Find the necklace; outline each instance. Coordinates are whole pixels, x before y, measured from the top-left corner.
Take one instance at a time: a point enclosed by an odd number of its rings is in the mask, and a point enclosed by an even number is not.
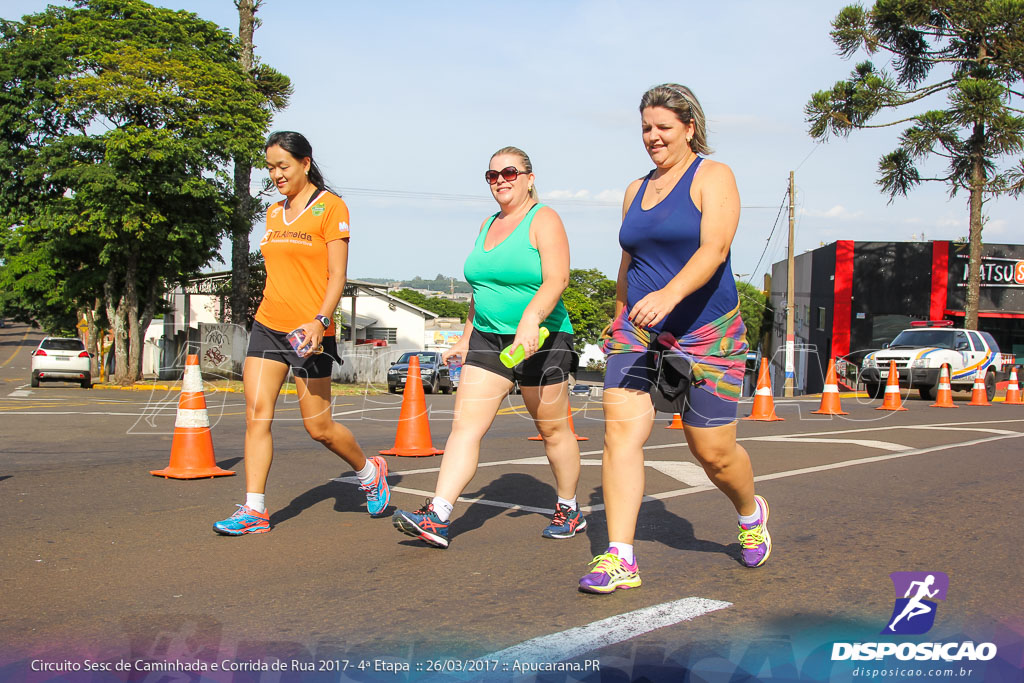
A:
[[[657,194],[660,194],[668,185],[672,183],[686,171],[694,158],[696,158],[696,154],[693,154],[692,157],[688,157],[686,163],[677,166],[660,178],[661,184],[659,188],[658,182],[652,178],[651,185]],[[676,168],[682,169],[678,173],[674,172]]]

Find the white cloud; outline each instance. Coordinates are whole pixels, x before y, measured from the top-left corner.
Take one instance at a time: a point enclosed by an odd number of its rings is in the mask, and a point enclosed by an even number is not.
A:
[[[592,203],[602,203],[621,204],[624,194],[623,190],[606,189],[596,193],[596,194],[587,189],[573,190],[557,189],[541,193],[541,198],[546,201],[557,201],[561,200],[578,201]]]
[[[589,191],[584,189],[585,190],[553,190],[541,193],[542,198],[546,200],[575,199],[575,200],[584,199],[590,199],[591,195]]]
[[[624,191],[607,189],[600,192],[595,196],[595,200],[602,201],[606,201],[620,203],[623,201]]]

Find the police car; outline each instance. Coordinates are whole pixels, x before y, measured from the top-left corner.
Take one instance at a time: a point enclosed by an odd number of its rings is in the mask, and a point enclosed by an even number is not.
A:
[[[949,364],[951,385],[953,391],[971,391],[977,375],[981,370],[989,401],[995,396],[997,381],[1003,379],[1014,359],[1002,356],[995,341],[989,333],[955,328],[952,321],[916,321],[881,350],[866,355],[862,362],[860,379],[866,386],[868,393],[875,398],[882,397],[888,378],[891,360],[895,362],[899,377],[899,386],[903,388],[917,388],[922,399],[935,400],[940,370],[943,364]]]

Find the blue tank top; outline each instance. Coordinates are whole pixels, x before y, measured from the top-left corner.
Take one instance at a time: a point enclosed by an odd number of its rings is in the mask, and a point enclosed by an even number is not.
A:
[[[632,257],[627,272],[627,311],[646,295],[662,288],[679,273],[699,247],[701,214],[689,195],[695,173],[703,159],[699,156],[665,198],[649,210],[641,209],[641,202],[653,171],[644,180],[623,220],[619,235],[620,246]],[[732,273],[731,254],[706,284],[682,300],[674,310],[652,329],[658,332],[668,331],[677,336],[689,333],[733,310],[738,305],[738,294]]]

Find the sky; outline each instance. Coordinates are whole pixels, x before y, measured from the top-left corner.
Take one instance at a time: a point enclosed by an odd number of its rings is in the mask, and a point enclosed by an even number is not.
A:
[[[287,109],[277,114],[272,128],[306,134],[330,184],[340,190],[351,211],[349,278],[462,276],[462,266],[484,218],[498,210],[482,177],[493,151],[514,144],[530,154],[542,201],[558,211],[567,229],[573,268],[595,268],[614,278],[621,254],[617,241],[623,190],[653,167],[642,145],[638,104],[646,88],[674,81],[692,87],[705,111],[714,159],[731,166],[741,192],[742,215],[732,249],[733,273],[757,285],[772,263],[785,258],[788,212],[781,212],[790,170],[796,172],[796,254],[840,239],[892,241],[960,238],[968,233],[967,194],[950,199],[944,184],[929,183],[890,203],[876,185],[878,159],[896,147],[900,127],[861,131],[819,145],[809,137],[803,109],[812,94],[846,77],[863,53],[848,61],[838,56],[829,36],[830,22],[846,3],[829,0],[745,1],[710,3],[591,0],[523,0],[513,3],[453,1],[440,3],[265,0],[255,38],[257,57],[290,77],[296,91]],[[1020,242],[1019,202],[1005,198],[987,203],[986,242]],[[192,12],[235,33],[239,20],[232,0],[160,0],[153,4]],[[42,10],[48,3],[34,0],[0,0],[0,18],[11,19]],[[254,225],[253,250],[264,228]],[[230,262],[230,247],[225,244],[221,258]],[[266,176],[257,170],[254,187]]]

